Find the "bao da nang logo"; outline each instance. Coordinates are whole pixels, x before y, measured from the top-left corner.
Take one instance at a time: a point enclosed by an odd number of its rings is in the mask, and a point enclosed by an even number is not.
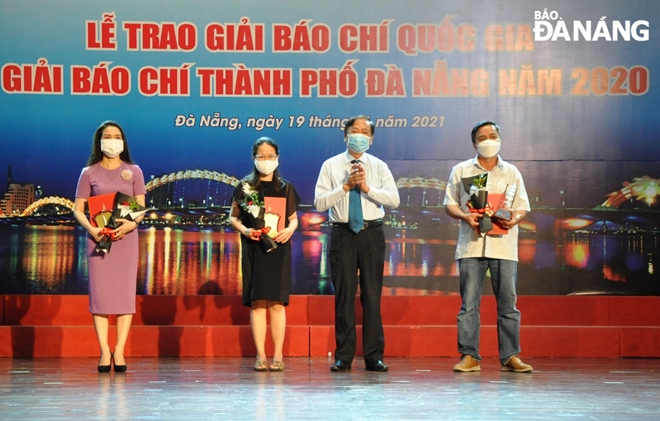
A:
[[[595,22],[588,20],[567,22],[560,17],[557,11],[534,11],[534,41],[596,41],[600,40],[611,41],[649,41],[649,22],[645,20],[630,21],[608,20],[605,15]]]

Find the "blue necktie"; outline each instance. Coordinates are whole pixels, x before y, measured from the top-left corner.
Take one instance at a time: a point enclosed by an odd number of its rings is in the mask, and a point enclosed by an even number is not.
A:
[[[357,233],[364,228],[364,220],[362,212],[362,208],[360,194],[360,190],[358,186],[357,186],[349,191],[349,227],[353,232]],[[359,160],[354,160],[350,163],[355,164],[360,162]]]

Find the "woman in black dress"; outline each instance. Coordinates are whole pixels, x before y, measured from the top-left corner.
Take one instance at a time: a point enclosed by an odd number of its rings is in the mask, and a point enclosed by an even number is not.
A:
[[[296,212],[300,199],[293,185],[279,176],[278,166],[279,150],[277,143],[268,137],[262,137],[255,142],[252,149],[254,163],[253,172],[242,180],[234,191],[230,218],[232,225],[241,235],[242,257],[243,305],[251,307],[250,320],[253,337],[257,351],[257,360],[254,367],[255,371],[283,371],[285,367],[282,353],[286,324],[285,308],[288,304],[291,284],[291,246],[290,239],[299,224]],[[274,344],[274,352],[272,365],[268,366],[265,351],[265,342],[267,330],[266,310],[270,313],[271,333]]]

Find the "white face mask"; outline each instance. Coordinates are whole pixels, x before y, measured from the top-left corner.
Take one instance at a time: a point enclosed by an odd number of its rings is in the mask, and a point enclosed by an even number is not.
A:
[[[497,155],[500,150],[501,144],[500,138],[496,140],[492,139],[487,139],[477,144],[477,150],[479,155],[484,158],[491,158]]]
[[[269,175],[275,171],[276,168],[277,170],[278,164],[278,160],[268,160],[260,161],[255,159],[254,162],[255,166],[260,173],[264,175]]]
[[[101,151],[109,158],[114,158],[118,156],[123,152],[124,148],[124,141],[121,139],[101,139]]]

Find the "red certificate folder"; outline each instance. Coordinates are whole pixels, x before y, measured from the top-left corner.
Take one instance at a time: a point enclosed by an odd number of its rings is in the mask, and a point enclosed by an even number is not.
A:
[[[115,198],[116,193],[110,193],[110,194],[91,196],[88,199],[88,205],[90,217],[90,221],[93,226],[101,228],[104,228],[113,211]]]
[[[506,197],[504,193],[488,193],[488,202],[490,206],[495,214],[503,205]],[[508,233],[508,230],[502,227],[498,223],[498,218],[493,218],[493,229],[485,234],[490,235],[504,235]]]
[[[264,218],[267,226],[272,227],[268,234],[272,237],[285,228],[286,212],[286,198],[282,197],[269,197],[267,195],[264,199],[265,214]]]

